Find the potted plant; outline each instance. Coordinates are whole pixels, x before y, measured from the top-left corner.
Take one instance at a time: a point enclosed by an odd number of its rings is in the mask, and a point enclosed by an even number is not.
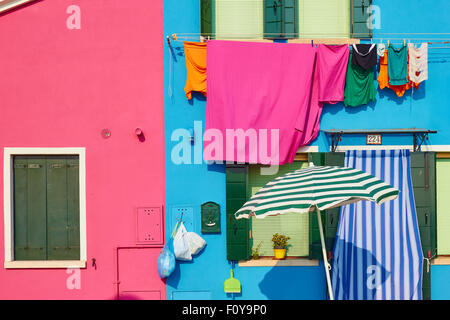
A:
[[[262,240],[258,245],[257,247],[252,249],[252,258],[256,260],[260,258],[260,249],[262,244]]]
[[[286,254],[286,249],[288,245],[288,240],[290,240],[290,236],[281,235],[277,233],[275,233],[272,238],[274,253],[275,259],[276,259],[280,260],[285,258]]]

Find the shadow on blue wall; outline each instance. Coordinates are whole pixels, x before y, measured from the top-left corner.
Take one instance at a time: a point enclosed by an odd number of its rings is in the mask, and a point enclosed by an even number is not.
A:
[[[190,105],[194,105],[196,101],[204,103],[206,102],[206,97],[201,93],[194,91],[190,94],[192,94],[192,99],[190,100],[188,100],[188,102]],[[203,105],[205,104],[200,104]]]
[[[354,243],[346,242],[342,239],[338,239],[335,245],[334,251],[334,255],[340,254],[343,262],[339,268],[339,262],[333,261],[332,265],[333,267],[331,278],[334,279],[336,276],[338,285],[334,284],[337,288],[333,290],[336,298],[341,294],[341,300],[349,300],[351,290],[359,300],[375,300],[376,296],[377,290],[382,290],[391,274],[384,267],[370,251],[355,246]],[[336,250],[340,250],[338,254]]]
[[[317,296],[314,294],[309,295],[308,288],[318,291],[316,279],[311,279],[314,281],[309,282],[307,278],[301,278],[298,283],[293,282],[293,279],[299,279],[300,269],[306,267],[273,267],[265,274],[263,279],[258,285],[260,292],[270,300],[274,300],[311,299],[312,296]],[[325,291],[326,287],[322,287],[323,291]]]

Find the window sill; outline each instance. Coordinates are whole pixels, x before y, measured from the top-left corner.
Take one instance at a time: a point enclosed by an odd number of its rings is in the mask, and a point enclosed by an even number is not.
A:
[[[442,257],[438,257],[434,259],[433,259],[431,264],[434,265],[450,265],[450,257],[448,256],[440,256]]]
[[[299,258],[293,259],[277,260],[270,258],[259,258],[261,259],[254,260],[254,259],[246,261],[239,261],[238,266],[241,267],[287,267],[308,266],[318,266],[319,264],[318,260],[311,260],[307,258]]]
[[[63,260],[59,261],[55,260],[56,261],[4,261],[4,269],[46,269],[53,268],[51,269],[60,268],[86,268],[86,261],[78,260]]]

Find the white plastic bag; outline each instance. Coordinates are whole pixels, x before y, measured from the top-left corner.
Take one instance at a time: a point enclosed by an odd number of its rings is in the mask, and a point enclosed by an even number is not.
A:
[[[192,259],[191,253],[186,237],[187,231],[182,221],[174,237],[173,243],[174,251],[174,252],[176,259],[186,261],[191,261]]]
[[[187,240],[190,251],[192,255],[196,255],[197,254],[205,247],[206,243],[206,241],[200,236],[197,233],[193,232],[188,232],[185,236],[186,240]]]

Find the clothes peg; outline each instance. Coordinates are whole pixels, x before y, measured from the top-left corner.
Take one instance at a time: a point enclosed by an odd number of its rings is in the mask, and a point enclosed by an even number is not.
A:
[[[406,46],[406,39],[404,39],[404,46]]]
[[[166,37],[169,48],[171,46],[170,37],[168,36]]]
[[[390,40],[388,40],[388,48],[390,45]]]

